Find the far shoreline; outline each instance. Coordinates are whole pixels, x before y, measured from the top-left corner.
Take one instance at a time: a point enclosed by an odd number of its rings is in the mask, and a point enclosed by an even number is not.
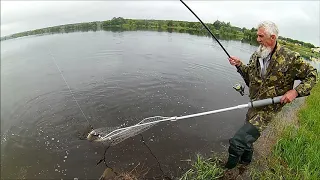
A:
[[[37,35],[48,35],[53,34],[77,32],[100,31],[153,31],[174,33],[185,33],[198,36],[206,36],[212,38],[210,35],[199,22],[178,21],[168,20],[156,20],[134,19],[125,19],[121,17],[114,17],[113,19],[105,21],[99,21],[78,23],[61,25],[17,33],[7,36],[1,37],[1,41],[18,38],[21,37]],[[256,39],[256,29],[254,28],[249,29],[237,27],[227,23],[218,20],[211,24],[206,22],[206,25],[219,40],[229,40],[240,41],[243,43],[247,43],[254,46],[258,46]],[[316,62],[320,62],[320,48],[316,47],[312,44],[279,36],[278,42],[290,50],[297,52],[306,60]]]

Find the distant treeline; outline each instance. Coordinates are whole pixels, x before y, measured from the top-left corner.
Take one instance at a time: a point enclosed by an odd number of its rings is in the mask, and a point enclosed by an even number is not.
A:
[[[3,40],[15,38],[32,35],[46,34],[61,33],[65,33],[79,31],[86,31],[109,30],[154,30],[158,31],[179,32],[188,33],[192,34],[199,35],[209,36],[208,32],[203,27],[200,22],[175,21],[171,20],[151,20],[129,19],[125,19],[121,17],[114,17],[113,19],[105,21],[99,21],[84,23],[69,24],[39,29],[18,33],[8,36],[2,37],[1,40]],[[257,29],[253,28],[249,29],[236,27],[231,25],[230,22],[226,23],[222,21],[217,20],[213,23],[205,23],[208,27],[218,38],[223,39],[242,40],[240,41],[250,42],[250,44],[256,44],[256,33]],[[312,44],[300,41],[282,37],[280,35],[279,39],[285,40],[287,42],[296,43],[302,46],[310,48],[316,47]]]
[[[79,31],[84,31],[97,30],[97,22],[90,22],[88,23],[82,23],[70,24],[62,25],[51,27],[44,28],[33,30],[23,32],[3,37],[1,37],[1,40],[4,40],[16,38],[33,35],[50,34],[61,33],[65,33]]]

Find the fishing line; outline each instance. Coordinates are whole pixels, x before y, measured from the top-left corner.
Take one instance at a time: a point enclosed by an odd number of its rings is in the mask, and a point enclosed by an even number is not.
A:
[[[107,151],[111,146],[110,145],[106,147],[104,153],[103,158],[98,161],[96,165],[98,165],[103,161],[106,167],[111,169],[113,173],[117,176],[120,174],[118,173],[117,172],[113,170],[114,169],[109,166],[108,165],[106,161],[106,155]]]
[[[52,54],[50,50],[49,49],[49,54],[51,57],[59,72],[61,76],[69,90],[69,91],[71,94],[74,100],[82,113],[82,114],[85,118],[91,128],[93,129],[92,126],[84,113],[77,100],[74,95],[74,94],[71,89],[61,70],[57,63],[56,64],[55,58]]]
[[[151,149],[146,143],[142,134],[138,134],[141,136],[141,141],[144,145],[148,149],[150,153],[154,158],[155,159],[162,174],[161,176],[154,177],[152,178],[156,178],[163,177],[167,179],[171,179],[171,178],[167,176],[164,172],[158,159],[152,151]],[[96,165],[98,165],[102,162],[104,162],[104,163],[106,167],[111,169],[113,173],[117,176],[119,175],[119,173],[113,170],[113,168],[108,165],[106,161],[106,156],[107,150],[112,146],[108,145],[105,149],[104,154],[102,158],[102,159],[99,160]]]
[[[142,134],[138,134],[141,136],[141,142],[146,146],[150,153],[155,159],[156,160],[160,170],[162,173],[164,178],[168,179],[172,179],[166,175],[165,174],[161,167],[161,165],[158,159],[154,154],[151,149],[145,142],[144,138]]]

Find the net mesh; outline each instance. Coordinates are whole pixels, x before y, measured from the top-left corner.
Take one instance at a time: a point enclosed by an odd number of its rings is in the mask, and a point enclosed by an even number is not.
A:
[[[157,121],[162,120],[168,119],[171,117],[155,116],[153,117],[145,118],[137,124],[133,126],[131,126],[124,128],[109,127],[96,129],[92,130],[89,134],[87,138],[88,140],[93,141],[101,142],[110,146],[113,146],[129,138],[139,134],[149,129],[156,124],[157,124]],[[155,122],[156,123],[151,123],[151,122]]]

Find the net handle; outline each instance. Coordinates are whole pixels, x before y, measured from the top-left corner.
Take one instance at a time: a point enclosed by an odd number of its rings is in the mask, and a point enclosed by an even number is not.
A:
[[[274,104],[280,103],[280,101],[283,96],[279,96],[271,98],[270,98],[254,101],[252,101],[246,104],[243,104],[231,107],[221,109],[210,111],[199,113],[184,116],[176,117],[178,116],[170,117],[164,117],[166,119],[163,119],[151,122],[144,123],[122,128],[115,130],[108,134],[104,136],[104,138],[109,139],[123,132],[124,131],[128,130],[131,128],[155,124],[160,122],[169,121],[175,121],[189,118],[201,116],[218,113],[232,110],[246,108],[252,108],[264,106]],[[119,131],[119,132],[109,137],[107,136],[117,131]],[[163,116],[154,116],[157,117],[161,117]],[[301,98],[300,96],[299,98],[295,98],[297,99]]]

